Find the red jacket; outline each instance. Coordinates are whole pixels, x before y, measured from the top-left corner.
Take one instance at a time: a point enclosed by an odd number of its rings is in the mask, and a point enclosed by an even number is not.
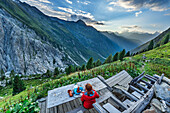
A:
[[[99,97],[98,93],[94,90],[93,89],[93,94],[90,94],[90,96],[87,95],[87,92],[84,92],[81,98],[81,101],[84,102],[83,105],[86,109],[90,109],[93,108],[92,104],[96,102],[95,98],[99,98]]]

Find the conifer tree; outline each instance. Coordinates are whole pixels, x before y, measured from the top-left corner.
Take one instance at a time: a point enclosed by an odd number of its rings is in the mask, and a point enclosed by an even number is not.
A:
[[[3,81],[5,78],[5,73],[2,68],[0,74],[0,79]]]
[[[169,42],[169,34],[168,34],[165,39],[164,41],[164,45],[165,44]]]
[[[126,54],[127,57],[130,56],[130,52],[129,50]]]
[[[73,72],[74,72],[74,67],[71,65],[65,69],[66,74],[68,75]]]
[[[13,90],[13,95],[17,94],[26,89],[23,82],[20,78],[19,75],[17,75],[14,77]]]
[[[93,67],[96,67],[96,62],[93,62]]]
[[[112,54],[108,56],[105,61],[104,64],[109,63],[113,62],[112,61]]]
[[[125,55],[125,50],[124,48],[122,52],[120,52],[119,59],[119,60],[123,61],[123,59]]]
[[[54,71],[54,75],[58,75],[60,73],[58,67],[56,67]]]
[[[155,47],[156,48],[160,46],[160,44],[158,42]]]
[[[13,79],[15,75],[15,73],[13,69],[10,74],[10,83],[13,84]]]
[[[96,62],[96,67],[101,65],[102,64],[99,58]]]
[[[86,67],[84,63],[81,68],[82,71],[86,70]]]
[[[93,58],[91,57],[87,63],[86,68],[89,69],[93,68]]]
[[[148,50],[152,50],[154,45],[153,39],[152,41],[151,39],[149,46],[148,45]]]
[[[46,73],[47,76],[50,77],[51,77],[52,74],[51,74],[50,70],[47,70]]]
[[[117,61],[118,59],[118,52],[114,55],[113,60],[113,61]]]

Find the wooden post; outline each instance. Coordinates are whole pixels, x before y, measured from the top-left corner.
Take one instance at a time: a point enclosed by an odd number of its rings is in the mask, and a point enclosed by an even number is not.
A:
[[[164,76],[164,74],[162,74],[160,78],[159,76],[158,84],[161,84],[161,82]]]
[[[131,85],[130,86],[129,88],[133,90],[134,91],[136,91],[141,94],[144,95],[144,93],[138,89]]]
[[[125,95],[131,99],[131,100],[135,101],[139,100],[137,98],[128,92],[122,89],[120,89],[124,92],[123,93],[127,94]]]

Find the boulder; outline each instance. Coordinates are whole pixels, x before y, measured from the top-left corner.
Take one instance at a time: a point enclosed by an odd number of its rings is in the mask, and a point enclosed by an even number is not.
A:
[[[163,82],[161,85],[157,84],[154,85],[154,90],[155,94],[158,99],[164,100],[168,102],[170,102],[170,87],[167,83]]]

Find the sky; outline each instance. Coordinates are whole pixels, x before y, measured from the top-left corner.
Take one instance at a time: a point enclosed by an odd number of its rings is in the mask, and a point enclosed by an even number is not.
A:
[[[161,32],[169,28],[170,26],[170,0],[21,0],[19,1],[25,2],[31,5],[36,7],[44,13],[44,14],[55,17],[65,20],[70,21],[76,21],[80,19],[81,19],[86,22],[86,24],[90,25],[101,31],[105,31],[122,32],[126,31],[131,32],[149,32],[147,33]]]

